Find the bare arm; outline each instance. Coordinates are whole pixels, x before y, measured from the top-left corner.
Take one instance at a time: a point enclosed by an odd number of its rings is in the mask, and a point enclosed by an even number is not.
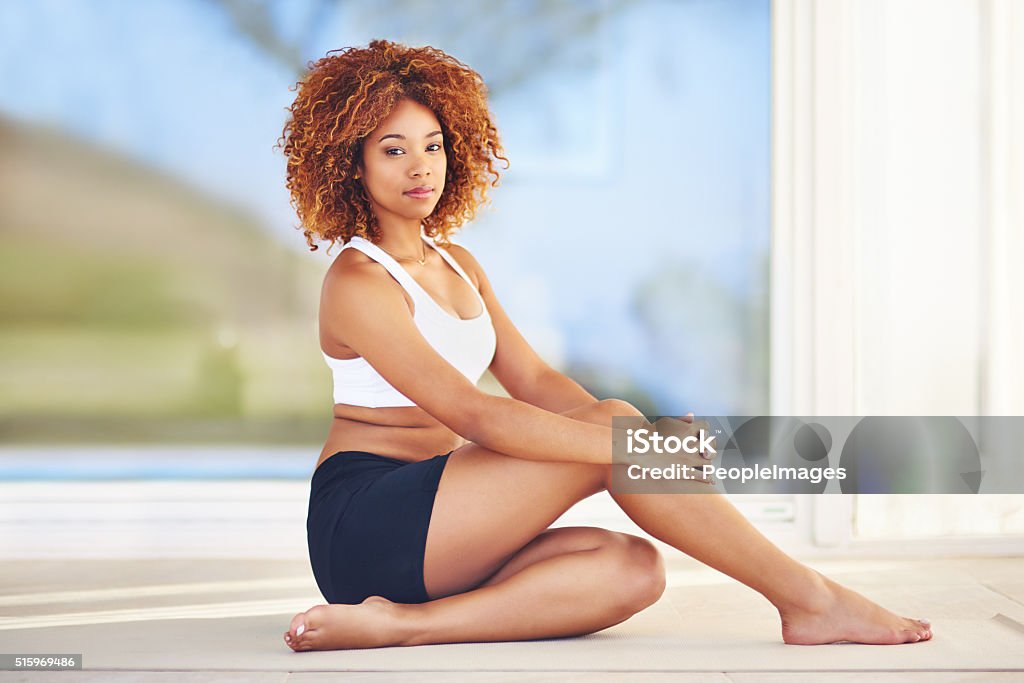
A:
[[[590,403],[596,403],[598,398],[585,389],[572,379],[551,368],[530,384],[526,392],[516,398],[553,413],[563,413]]]
[[[554,369],[541,359],[512,322],[499,301],[484,270],[469,251],[459,245],[453,245],[448,251],[476,283],[490,315],[498,341],[495,356],[489,369],[511,396],[519,400],[558,414],[599,400],[570,378]]]
[[[549,460],[603,464],[612,464],[612,428],[575,420],[515,399],[483,394],[479,409],[483,416],[475,424],[469,425],[464,438],[501,453],[529,460]]]
[[[561,413],[588,404],[598,402],[598,399],[569,377],[549,367],[534,380],[515,398],[552,412]]]
[[[518,399],[492,396],[480,390],[436,352],[423,337],[414,323],[398,284],[378,264],[367,265],[329,273],[324,284],[322,304],[335,329],[342,330],[345,344],[367,360],[385,379],[429,414],[464,438],[507,455],[534,460],[551,460],[608,464],[612,462],[612,428],[563,417]]]

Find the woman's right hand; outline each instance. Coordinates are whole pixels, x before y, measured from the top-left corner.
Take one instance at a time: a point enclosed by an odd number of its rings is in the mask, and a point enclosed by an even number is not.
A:
[[[695,416],[692,411],[683,416],[676,418],[663,418],[655,422],[656,430],[664,437],[675,436],[681,440],[693,436],[701,444],[700,435],[702,431],[706,434],[710,431],[710,424],[705,420],[695,421]],[[709,464],[718,454],[701,449],[697,454],[684,453],[683,461],[693,458],[689,464],[699,469],[704,465]],[[692,481],[709,484],[715,483],[710,475],[706,476],[701,472]],[[682,425],[677,421],[682,421]]]

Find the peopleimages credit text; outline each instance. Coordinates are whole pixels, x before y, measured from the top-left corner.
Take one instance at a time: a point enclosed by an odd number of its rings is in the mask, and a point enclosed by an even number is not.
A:
[[[743,483],[756,480],[800,480],[818,483],[824,480],[842,480],[846,478],[846,469],[842,467],[793,467],[774,465],[761,465],[738,467],[717,467],[711,464],[696,466],[675,463],[666,467],[647,467],[632,463],[627,469],[627,476],[631,479],[688,479],[714,477],[720,480],[737,480]],[[631,455],[651,453],[662,454],[675,454],[681,451],[692,454],[705,453],[715,454],[714,441],[716,436],[707,434],[702,428],[697,435],[690,435],[682,438],[672,435],[666,437],[656,432],[652,433],[646,429],[627,429],[627,453]]]

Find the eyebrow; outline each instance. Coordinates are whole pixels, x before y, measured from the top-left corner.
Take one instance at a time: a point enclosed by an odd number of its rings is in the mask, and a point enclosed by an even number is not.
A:
[[[406,136],[399,134],[393,133],[391,134],[386,134],[379,139],[378,142],[381,142],[389,138],[394,138],[402,140],[406,140]],[[433,137],[442,134],[443,131],[437,130],[426,135],[425,138]]]

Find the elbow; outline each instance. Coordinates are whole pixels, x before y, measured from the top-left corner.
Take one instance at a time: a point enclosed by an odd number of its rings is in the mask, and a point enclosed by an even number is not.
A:
[[[545,364],[534,373],[526,377],[520,377],[515,385],[509,388],[509,394],[518,400],[533,404],[540,400],[551,385],[555,383],[560,374]]]
[[[499,398],[474,388],[473,394],[460,399],[456,402],[457,410],[453,413],[448,426],[460,436],[468,441],[485,445],[488,440],[488,425],[494,421],[486,419],[486,415],[493,415],[494,407],[493,402]]]

